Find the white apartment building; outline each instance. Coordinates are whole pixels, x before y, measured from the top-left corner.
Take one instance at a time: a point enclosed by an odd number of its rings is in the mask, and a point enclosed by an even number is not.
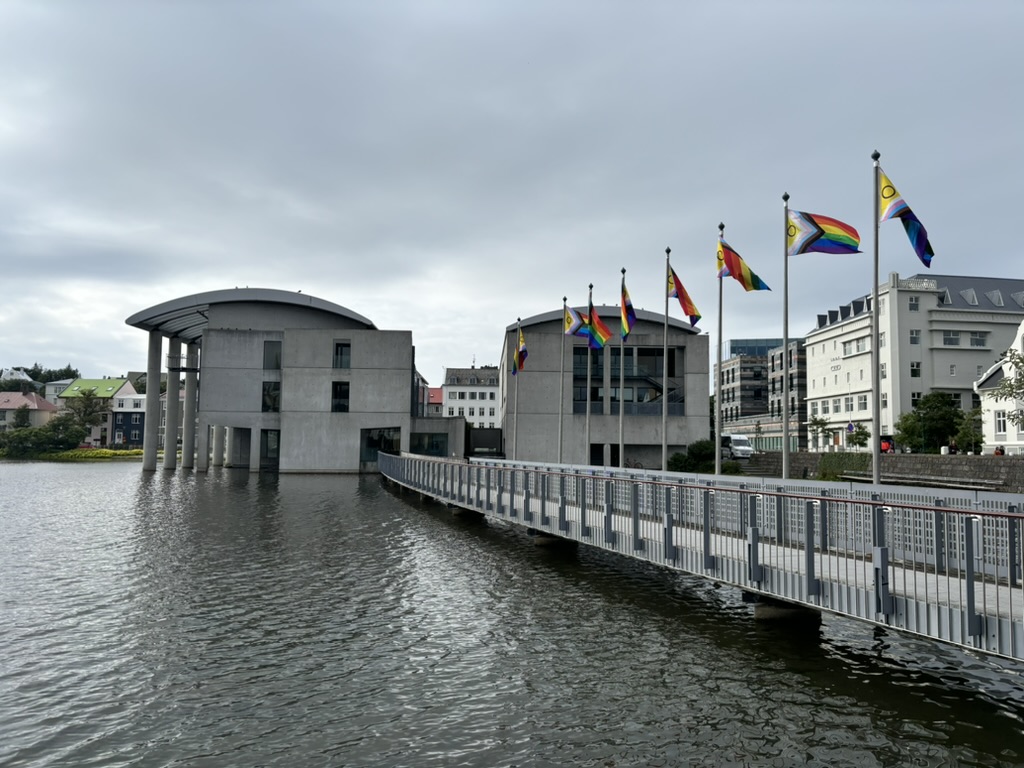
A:
[[[1009,414],[1024,409],[1024,402],[1017,400],[997,400],[994,396],[995,388],[1006,378],[1011,378],[1019,374],[1005,357],[988,368],[973,387],[980,397],[982,410],[982,430],[984,437],[983,453],[992,454],[997,446],[1001,446],[1006,455],[1024,455],[1024,425],[1019,427],[1010,420]],[[1024,321],[1018,328],[1011,347],[1019,352],[1024,353]]]
[[[442,417],[464,417],[470,426],[483,428],[500,428],[502,424],[498,398],[499,384],[498,370],[496,366],[471,367],[467,368],[446,368],[442,391]]]
[[[1015,279],[918,274],[902,280],[897,273],[891,273],[887,282],[879,286],[880,372],[880,434],[892,434],[900,414],[912,410],[920,398],[933,391],[943,391],[955,396],[966,411],[980,402],[972,387],[1012,343],[1024,315],[1024,280]],[[869,294],[818,317],[816,327],[806,335],[808,418],[823,417],[830,425],[817,445],[811,436],[811,449],[842,450],[850,427],[859,423],[870,431],[873,417],[871,336],[871,298]]]

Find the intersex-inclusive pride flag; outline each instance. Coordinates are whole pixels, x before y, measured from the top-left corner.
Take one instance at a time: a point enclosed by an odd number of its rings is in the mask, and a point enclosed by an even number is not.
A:
[[[600,318],[594,308],[591,300],[589,305],[588,322],[587,326],[589,339],[589,345],[591,349],[603,349],[603,348],[612,335],[610,331]]]
[[[787,255],[791,256],[809,252],[821,252],[837,254],[846,254],[859,253],[860,238],[857,230],[851,226],[831,217],[790,210],[788,215],[787,240]]]
[[[621,319],[621,339],[625,341],[636,322],[636,314],[626,287],[624,276],[623,275],[621,287],[621,303],[620,307]]]
[[[589,319],[585,314],[581,314],[571,307],[566,306],[564,320],[564,334],[575,336],[588,336],[588,331]]]
[[[880,223],[894,218],[899,218],[918,257],[925,266],[930,268],[934,252],[928,238],[926,230],[886,175],[879,166],[879,199]]]
[[[720,237],[717,254],[718,277],[732,276],[743,286],[746,291],[771,290],[769,286],[754,273],[736,251],[732,249],[724,239]]]
[[[691,322],[691,326],[695,326],[697,322],[701,319],[701,315],[671,266],[668,266],[668,296],[677,298],[683,311],[689,318]]]
[[[513,358],[512,375],[516,375],[520,371],[524,369],[525,361],[528,355],[525,339],[522,329],[518,329],[518,344],[513,354]]]

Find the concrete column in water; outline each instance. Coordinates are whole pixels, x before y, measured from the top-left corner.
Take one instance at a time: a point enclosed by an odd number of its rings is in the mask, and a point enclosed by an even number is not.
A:
[[[180,390],[181,340],[173,338],[169,341],[168,356],[168,371],[166,395],[166,418],[164,440],[164,458],[163,465],[164,469],[175,469],[177,465],[177,449],[181,409],[180,404]]]
[[[198,345],[190,342],[186,347],[186,364],[185,383],[184,414],[182,430],[182,455],[181,464],[182,468],[190,468],[194,467],[197,399],[197,389]]]
[[[224,466],[226,435],[226,428],[219,425],[212,425],[213,435],[213,440],[212,467],[220,467]]]
[[[210,432],[211,428],[205,419],[201,418],[198,425],[196,435],[196,470],[200,472],[207,472],[209,464],[210,440]]]
[[[261,457],[261,453],[262,431],[258,426],[253,426],[250,432],[249,459],[249,466],[250,472],[260,472]]]
[[[158,436],[160,412],[160,380],[162,341],[162,334],[155,330],[149,332],[149,342],[148,346],[145,415],[145,420],[143,438],[143,471],[155,471],[157,464]]]

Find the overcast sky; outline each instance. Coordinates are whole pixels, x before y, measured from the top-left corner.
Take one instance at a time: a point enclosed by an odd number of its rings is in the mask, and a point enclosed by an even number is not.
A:
[[[862,0],[843,2],[454,1],[230,0],[5,2],[0,13],[0,365],[74,366],[94,377],[146,368],[146,335],[123,322],[138,310],[195,292],[245,286],[298,290],[347,307],[386,329],[412,329],[419,371],[440,386],[444,368],[498,363],[506,324],[569,304],[584,305],[592,282],[595,303],[617,304],[622,267],[635,306],[663,312],[665,249],[699,309],[715,355],[718,309],[714,256],[720,220],[730,243],[774,291],[747,294],[731,279],[724,284],[724,338],[781,336],[783,308],[783,191],[795,209],[837,217],[860,230],[864,255],[807,254],[790,260],[790,335],[801,336],[813,327],[816,314],[870,292],[872,269],[872,152],[931,234],[934,273],[1024,277],[1019,235],[1024,187],[1024,1]],[[881,226],[881,274],[924,272],[897,221]]]

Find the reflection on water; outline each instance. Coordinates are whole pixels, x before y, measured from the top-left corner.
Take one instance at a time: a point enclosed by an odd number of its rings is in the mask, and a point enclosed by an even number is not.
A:
[[[585,548],[572,552],[543,549],[513,530],[457,519],[446,509],[384,490],[376,477],[251,475],[244,471],[142,473],[138,464],[79,466],[0,463],[0,648],[0,765],[35,766],[341,766],[914,765],[1016,765],[1024,763],[1020,666],[830,618],[811,630],[754,621],[736,592]]]

